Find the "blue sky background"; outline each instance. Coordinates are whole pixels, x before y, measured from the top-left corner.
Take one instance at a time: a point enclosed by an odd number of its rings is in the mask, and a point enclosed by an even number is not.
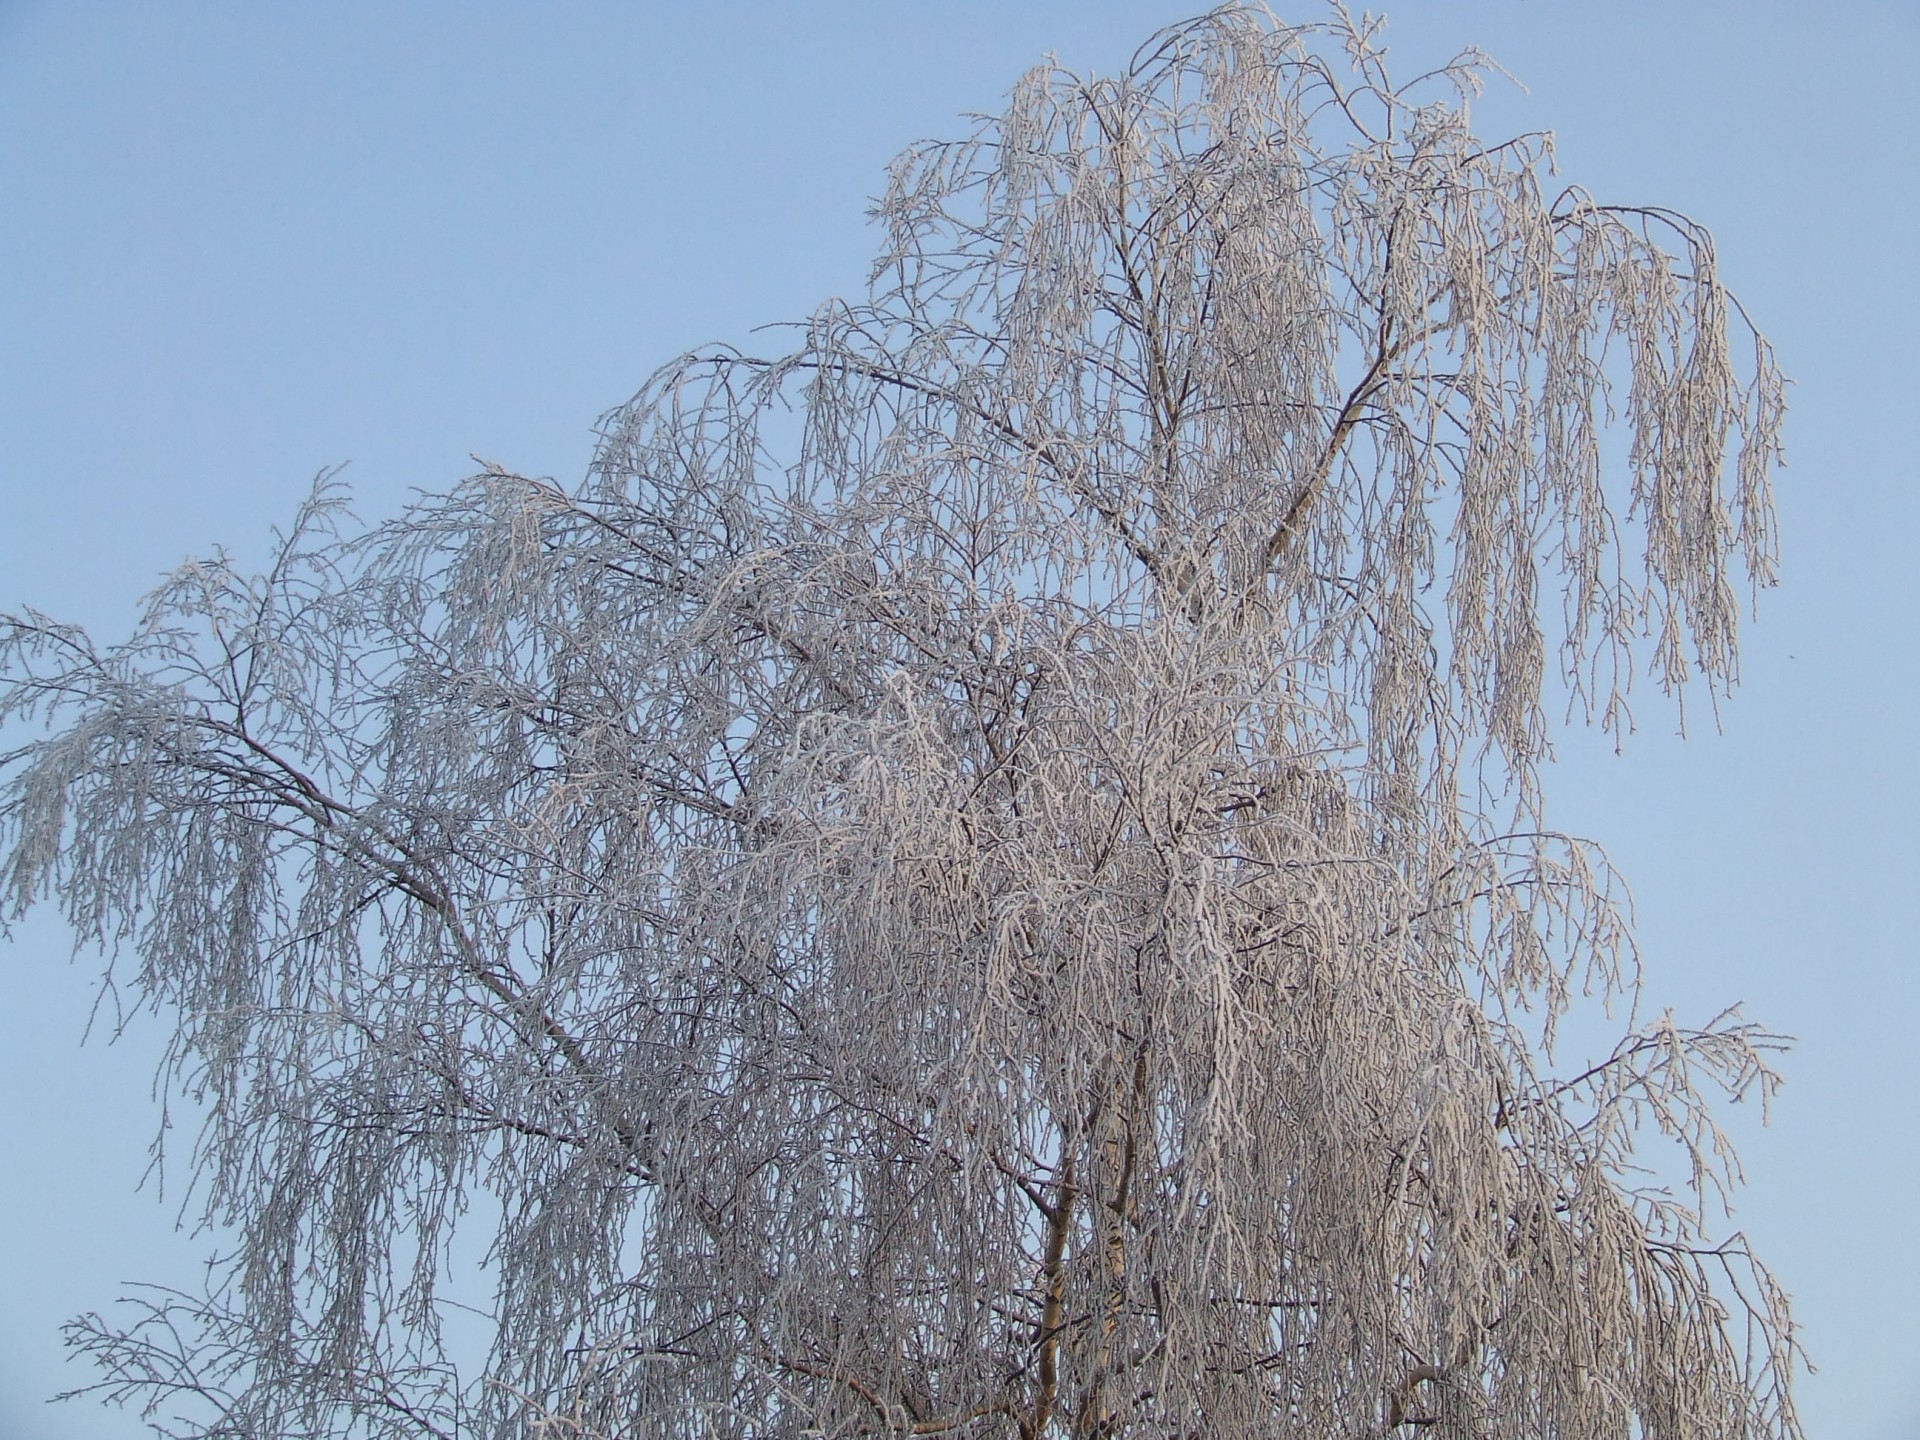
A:
[[[916,137],[957,132],[957,112],[994,109],[1019,72],[1049,49],[1077,68],[1117,69],[1148,32],[1187,11],[1169,0],[940,4],[150,4],[0,0],[0,608],[29,603],[117,639],[160,572],[217,542],[256,558],[319,468],[346,460],[360,513],[373,519],[470,471],[469,452],[527,472],[578,478],[590,454],[592,422],[674,353],[860,290],[872,242],[863,214],[892,153]],[[1915,1073],[1916,663],[1916,181],[1920,7],[1914,0],[1741,0],[1400,0],[1389,35],[1408,75],[1478,43],[1532,88],[1497,85],[1478,108],[1483,135],[1555,129],[1565,176],[1609,199],[1675,205],[1712,226],[1729,276],[1797,381],[1781,492],[1787,564],[1747,641],[1747,681],[1716,733],[1677,742],[1673,715],[1647,698],[1624,758],[1589,736],[1568,736],[1550,797],[1562,825],[1602,839],[1637,891],[1652,1004],[1700,1021],[1731,1000],[1801,1039],[1770,1131],[1735,1113],[1753,1181],[1737,1217],[1794,1293],[1819,1372],[1800,1388],[1812,1434],[1893,1440],[1920,1436],[1920,1258],[1911,1218],[1920,1189]],[[0,953],[8,1001],[0,1021],[0,1438],[118,1440],[144,1433],[132,1415],[39,1400],[87,1377],[61,1365],[56,1326],[134,1279],[188,1282],[213,1241],[175,1231],[182,1175],[136,1195],[159,1114],[148,1093],[163,1026],[138,1020],[118,1046],[81,1045],[94,968],[68,965],[61,933],[36,917]]]

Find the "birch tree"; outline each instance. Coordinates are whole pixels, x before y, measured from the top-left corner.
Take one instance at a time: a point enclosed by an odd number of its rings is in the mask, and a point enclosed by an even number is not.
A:
[[[10,914],[50,902],[173,1029],[165,1079],[205,1107],[192,1159],[206,1217],[236,1239],[205,1287],[73,1323],[105,1392],[175,1436],[1007,1437],[1796,1437],[1787,1301],[1725,1222],[1738,1164],[1713,1117],[1726,1096],[1770,1093],[1775,1038],[1731,1011],[1696,1027],[1642,1013],[1624,893],[1598,848],[1552,829],[1539,785],[1554,716],[1625,733],[1631,687],[1716,700],[1733,684],[1746,592],[1771,583],[1782,377],[1717,272],[1710,236],[1674,210],[1604,204],[1553,176],[1550,138],[1477,139],[1469,115],[1486,63],[1473,52],[1404,86],[1389,77],[1373,21],[1290,26],[1233,5],[1153,36],[1122,75],[1091,78],[1045,63],[965,139],[910,148],[887,177],[869,295],[826,305],[762,355],[715,345],[681,356],[604,419],[592,472],[572,489],[492,468],[372,529],[349,526],[325,476],[258,576],[213,559],[172,573],[129,642],[109,647],[29,611],[5,629],[3,875]],[[463,1369],[442,1331],[453,1242],[487,1254],[492,1351]],[[1596,1057],[1561,1058],[1555,1029],[1574,1009],[1619,1037]]]

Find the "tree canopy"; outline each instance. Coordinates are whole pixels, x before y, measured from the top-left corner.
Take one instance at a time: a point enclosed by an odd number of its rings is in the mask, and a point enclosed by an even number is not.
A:
[[[0,859],[11,914],[48,899],[176,1026],[168,1077],[207,1107],[194,1159],[207,1216],[238,1238],[205,1291],[74,1323],[109,1392],[189,1436],[1338,1436],[1795,1437],[1787,1302],[1714,1207],[1739,1174],[1711,1101],[1773,1086],[1772,1037],[1731,1011],[1696,1029],[1641,1015],[1623,892],[1598,849],[1550,828],[1539,788],[1552,706],[1621,732],[1636,673],[1673,695],[1732,686],[1743,590],[1772,582],[1781,374],[1715,270],[1711,237],[1676,211],[1607,205],[1553,180],[1547,136],[1485,143],[1469,127],[1481,56],[1396,85],[1369,20],[1294,27],[1232,5],[1159,33],[1113,78],[1040,66],[966,139],[909,149],[890,172],[870,295],[825,306],[766,357],[710,346],[676,359],[605,420],[591,474],[575,489],[490,468],[381,526],[351,528],[325,476],[260,576],[211,559],[169,576],[131,641],[108,648],[32,612],[6,625]],[[495,1344],[476,1376],[441,1341],[451,1244],[486,1230]],[[1629,1011],[1613,1051],[1568,1073],[1552,1047],[1563,1014],[1613,999]],[[1670,1195],[1634,1167],[1646,1139],[1676,1141],[1689,1185]]]

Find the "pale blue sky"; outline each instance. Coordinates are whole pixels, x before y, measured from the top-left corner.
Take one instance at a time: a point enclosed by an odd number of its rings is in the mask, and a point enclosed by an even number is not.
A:
[[[389,514],[411,487],[444,487],[481,455],[521,470],[576,478],[589,456],[591,422],[672,354],[859,290],[871,242],[862,213],[894,150],[987,108],[1046,49],[1081,68],[1116,69],[1148,31],[1186,12],[1167,0],[1008,4],[145,4],[0,0],[0,607],[29,603],[117,637],[158,572],[218,541],[255,556],[320,467],[345,460],[363,516]],[[1766,600],[1724,734],[1674,741],[1672,716],[1648,699],[1626,757],[1570,736],[1554,794],[1559,821],[1604,841],[1637,890],[1653,1002],[1700,1020],[1731,999],[1801,1039],[1771,1131],[1739,1123],[1754,1182],[1738,1217],[1795,1295],[1820,1372],[1801,1387],[1812,1433],[1872,1440],[1920,1438],[1920,1257],[1909,1218],[1920,1189],[1914,933],[1916,539],[1920,518],[1914,451],[1920,8],[1913,2],[1400,0],[1391,33],[1407,73],[1479,43],[1532,88],[1497,87],[1480,107],[1484,132],[1556,129],[1564,174],[1606,198],[1683,207],[1717,231],[1723,266],[1797,380],[1782,487],[1787,583]],[[115,1440],[144,1433],[131,1415],[36,1402],[84,1376],[60,1366],[59,1320],[111,1300],[121,1279],[187,1280],[210,1243],[174,1233],[178,1175],[164,1204],[134,1192],[157,1115],[147,1093],[161,1027],[146,1020],[119,1047],[77,1046],[92,991],[51,925],[30,923],[0,956],[9,986],[0,1074],[0,1439]]]

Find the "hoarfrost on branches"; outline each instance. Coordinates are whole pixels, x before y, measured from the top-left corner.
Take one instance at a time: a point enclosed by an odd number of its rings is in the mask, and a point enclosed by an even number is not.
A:
[[[1610,1057],[1569,1078],[1552,1063],[1554,1023],[1582,995],[1631,999],[1638,979],[1619,888],[1598,850],[1548,828],[1538,787],[1551,700],[1619,731],[1636,667],[1669,692],[1732,685],[1741,590],[1770,582],[1781,376],[1686,218],[1557,187],[1544,136],[1486,144],[1468,129],[1478,55],[1396,88],[1371,21],[1292,28],[1232,6],[1156,35],[1117,78],[1037,68],[968,140],[912,148],[892,168],[870,298],[826,306],[770,358],[715,347],[681,357],[606,420],[593,472],[577,491],[491,468],[371,532],[340,530],[338,490],[324,479],[263,577],[204,562],[169,578],[132,642],[109,650],[32,613],[6,630],[6,710],[52,726],[7,755],[0,858],[13,911],[50,897],[177,1026],[170,1076],[208,1109],[194,1161],[208,1216],[239,1238],[203,1295],[155,1295],[126,1322],[76,1321],[106,1391],[182,1436],[1010,1436],[1795,1436],[1786,1302],[1713,1208],[1738,1173],[1707,1100],[1772,1087],[1770,1036],[1729,1013],[1701,1029],[1633,1020]],[[447,1248],[460,1223],[490,1225],[496,1342],[480,1376],[460,1374],[440,1343]],[[1692,1193],[1645,1189],[1631,1158],[1648,1134],[1679,1142]]]

